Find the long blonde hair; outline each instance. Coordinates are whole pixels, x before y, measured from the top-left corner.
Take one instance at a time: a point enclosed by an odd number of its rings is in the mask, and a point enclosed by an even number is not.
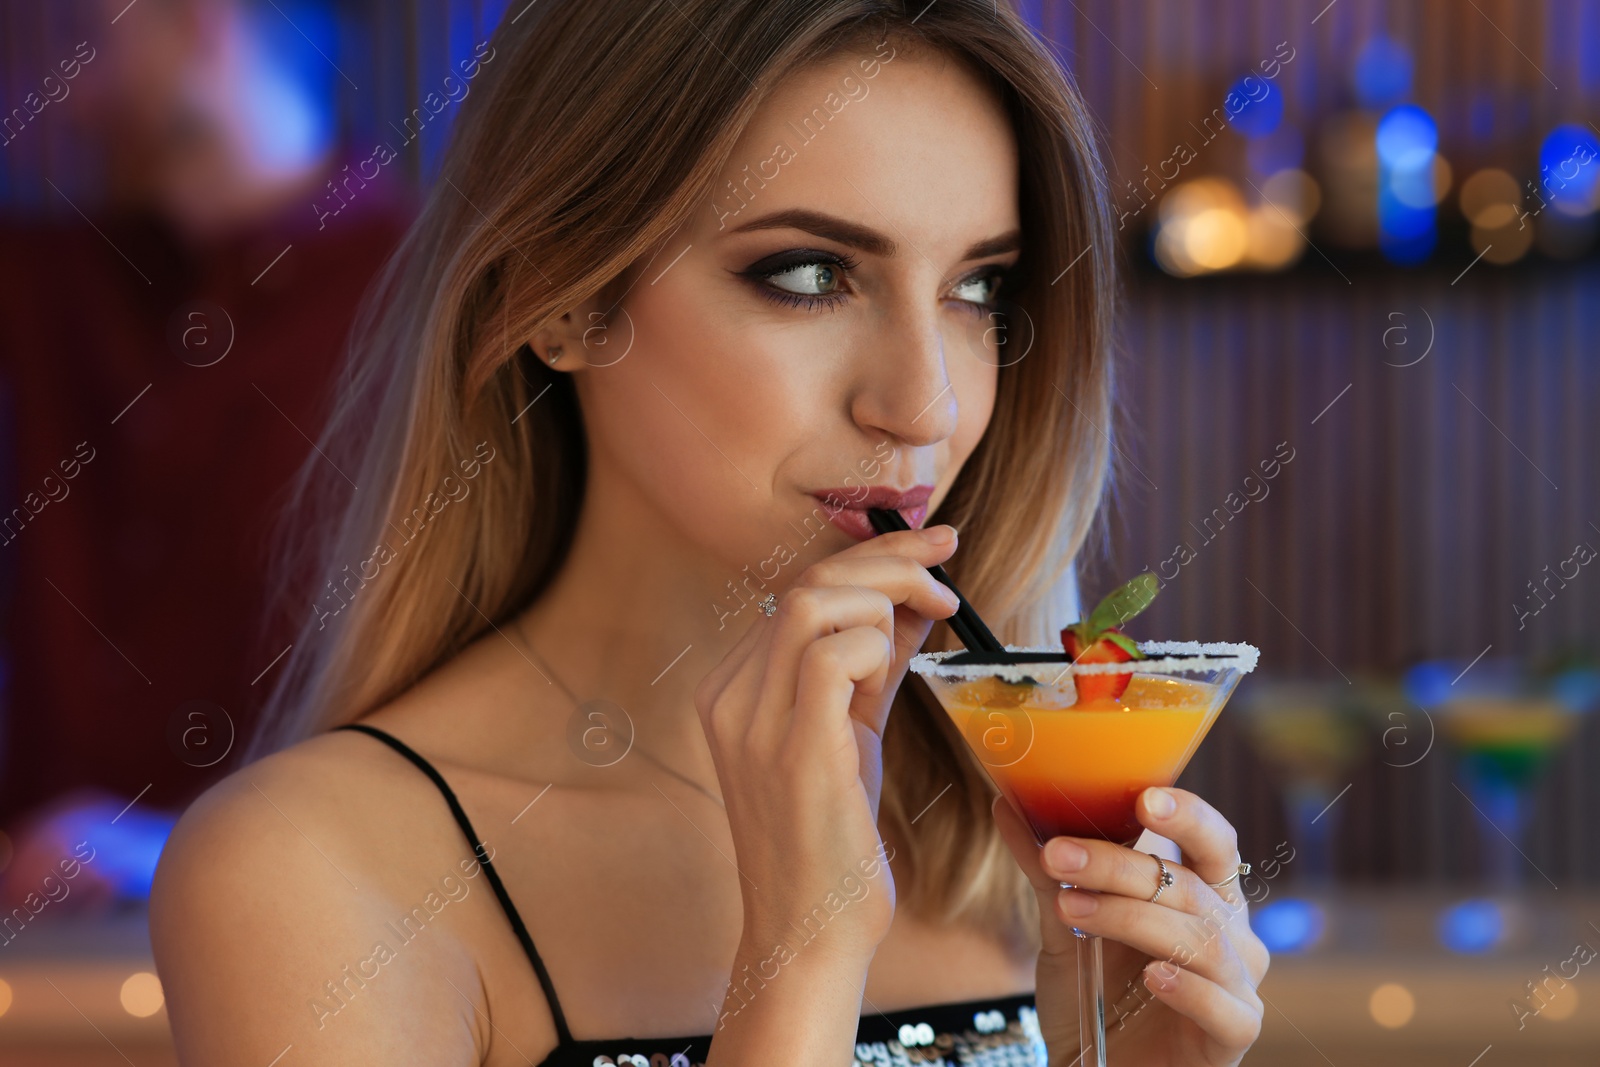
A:
[[[579,516],[587,461],[581,410],[570,377],[548,370],[521,341],[585,299],[615,292],[626,271],[712,199],[715,179],[764,96],[790,71],[878,39],[925,44],[965,60],[1002,98],[1020,146],[1024,284],[1012,298],[1034,334],[1020,359],[1008,341],[990,426],[931,521],[955,524],[963,540],[949,572],[1005,642],[1049,645],[1078,611],[1073,567],[1109,478],[1115,249],[1105,180],[1088,111],[1069,77],[1014,12],[989,0],[912,0],[916,13],[880,0],[545,0],[494,31],[422,212],[362,304],[325,431],[296,479],[280,533],[274,580],[285,608],[303,619],[243,758],[246,762],[361,715],[391,700],[485,631],[532,604],[562,564]],[[906,678],[886,728],[880,828],[894,852],[901,905],[927,920],[966,923],[1032,940],[1033,896],[991,823],[992,786],[922,682]],[[928,647],[956,647],[941,622]]]

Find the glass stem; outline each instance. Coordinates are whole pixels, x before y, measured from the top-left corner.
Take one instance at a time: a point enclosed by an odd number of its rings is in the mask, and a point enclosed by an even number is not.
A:
[[[1297,871],[1294,877],[1302,886],[1313,889],[1327,889],[1333,873],[1333,847],[1339,810],[1332,805],[1337,798],[1335,790],[1316,784],[1299,784],[1288,788],[1285,793],[1286,817],[1291,832]]]
[[[1073,927],[1078,940],[1079,1027],[1081,1043],[1081,1055],[1075,1067],[1106,1067],[1105,1001],[1102,940],[1098,935],[1087,935]]]
[[[1499,892],[1514,892],[1521,886],[1523,865],[1527,862],[1519,845],[1525,836],[1530,806],[1529,790],[1524,786],[1489,776],[1480,776],[1471,786],[1480,826],[1480,837],[1484,854],[1485,881],[1491,890]]]

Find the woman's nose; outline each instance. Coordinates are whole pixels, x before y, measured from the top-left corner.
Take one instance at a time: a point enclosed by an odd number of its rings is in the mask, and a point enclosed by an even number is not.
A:
[[[889,433],[911,446],[932,444],[950,437],[957,426],[959,407],[955,386],[949,372],[946,344],[935,309],[927,312],[886,315],[881,332],[868,339],[857,390],[852,400],[852,413],[858,424]]]

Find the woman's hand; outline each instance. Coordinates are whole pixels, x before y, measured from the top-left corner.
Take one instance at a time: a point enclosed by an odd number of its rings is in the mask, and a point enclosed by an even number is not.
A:
[[[876,826],[882,779],[882,736],[892,698],[934,620],[953,615],[959,602],[926,568],[949,558],[957,544],[951,526],[884,533],[856,544],[810,566],[777,599],[777,612],[769,618],[757,612],[748,631],[698,686],[695,700],[725,798],[744,896],[746,941],[755,938],[769,951],[775,939],[793,941],[798,924],[831,898],[850,897],[848,905],[829,920],[825,943],[864,964],[888,930],[894,908],[893,886]],[[850,890],[868,885],[859,900]]]
[[[1037,970],[1036,1004],[1052,1064],[1070,1062],[1079,1052],[1077,1008],[1077,940],[1070,927],[1104,937],[1106,1027],[1109,1050],[1116,1059],[1130,1063],[1216,1067],[1237,1064],[1259,1034],[1264,1005],[1255,991],[1267,969],[1270,955],[1249,927],[1247,908],[1238,880],[1219,890],[1209,887],[1233,874],[1239,861],[1234,828],[1212,806],[1186,790],[1150,788],[1140,795],[1137,811],[1141,824],[1180,846],[1183,864],[1165,861],[1175,880],[1152,904],[1159,868],[1153,856],[1105,841],[1069,837],[1053,838],[1041,851],[1027,826],[1001,796],[992,807],[1000,832],[1035,888],[1039,905],[1042,945]]]

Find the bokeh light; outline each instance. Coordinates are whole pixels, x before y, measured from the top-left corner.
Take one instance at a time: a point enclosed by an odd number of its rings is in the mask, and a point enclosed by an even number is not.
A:
[[[1579,991],[1575,983],[1567,982],[1553,991],[1537,1017],[1548,1021],[1559,1022],[1569,1019],[1576,1013],[1579,1002]]]
[[[1399,1029],[1408,1024],[1415,1015],[1416,1005],[1414,996],[1408,988],[1397,983],[1386,983],[1375,988],[1369,998],[1369,1013],[1378,1025],[1387,1029]]]
[[[1260,270],[1272,270],[1281,269],[1293,263],[1304,251],[1305,243],[1300,234],[1283,213],[1270,207],[1250,211],[1246,221],[1246,251],[1240,262],[1242,266]]]
[[[153,973],[141,971],[130,975],[122,984],[119,995],[122,1007],[131,1015],[141,1018],[151,1016],[161,1009],[164,1003],[164,995],[158,977]]]
[[[1321,940],[1326,928],[1326,918],[1321,907],[1309,901],[1297,898],[1283,898],[1266,904],[1251,913],[1250,919],[1253,930],[1270,952],[1290,954],[1304,951],[1314,946]]]
[[[1163,197],[1159,209],[1160,221],[1154,243],[1154,253],[1159,265],[1169,273],[1179,276],[1190,276],[1231,267],[1243,258],[1247,245],[1246,210],[1242,195],[1234,183],[1225,178],[1205,177],[1176,185]]]
[[[1379,164],[1378,199],[1379,246],[1388,259],[1399,264],[1415,264],[1427,258],[1436,242],[1435,211],[1441,184],[1447,189],[1449,180],[1447,165],[1441,173],[1437,156],[1438,130],[1434,120],[1423,108],[1407,103],[1393,108],[1380,119],[1375,132],[1375,149]]]
[[[1185,250],[1191,259],[1204,270],[1222,270],[1234,265],[1242,259],[1247,246],[1247,229],[1238,212],[1226,207],[1214,207],[1201,211],[1189,221],[1185,237]]]
[[[1413,66],[1409,50],[1402,44],[1384,36],[1376,36],[1366,43],[1357,55],[1353,66],[1352,80],[1358,101],[1366,108],[1380,108],[1403,99],[1410,90]]]
[[[1503,942],[1507,929],[1506,917],[1500,905],[1489,899],[1471,899],[1452,906],[1442,912],[1437,923],[1437,932],[1440,942],[1451,951],[1463,954],[1480,954],[1490,952]]]
[[[1532,247],[1535,236],[1534,226],[1514,218],[1495,227],[1474,226],[1471,231],[1470,242],[1475,254],[1481,255],[1483,260],[1491,264],[1504,265],[1515,262],[1524,256]]]
[[[1596,195],[1600,189],[1600,140],[1586,125],[1568,124],[1554,128],[1542,143],[1539,156],[1541,193],[1557,211],[1573,216],[1588,215],[1600,205]]]
[[[1305,225],[1317,214],[1321,203],[1321,191],[1317,182],[1305,171],[1297,169],[1285,169],[1276,173],[1263,184],[1262,190],[1267,201],[1292,217],[1297,225]]]
[[[1165,272],[1181,277],[1232,269],[1279,270],[1289,266],[1302,255],[1307,244],[1302,228],[1320,207],[1320,191],[1315,181],[1302,171],[1289,168],[1270,177],[1260,189],[1262,201],[1248,206],[1242,191],[1230,180],[1217,177],[1201,178],[1173,187],[1162,200],[1159,210],[1159,224],[1152,243],[1152,255]]]
[[[1248,138],[1264,137],[1274,132],[1280,125],[1284,112],[1284,96],[1272,82],[1252,74],[1245,76],[1231,86],[1226,100],[1243,101],[1243,106],[1233,113],[1232,127]]]
[[[338,28],[334,14],[323,5],[299,0],[283,0],[282,7],[248,7],[240,13],[246,24],[239,43],[238,61],[242,66],[247,87],[241,103],[258,135],[251,143],[252,164],[264,174],[292,172],[331,149],[338,133],[333,103],[333,72],[324,56],[338,52]]]
[[[1474,173],[1462,184],[1459,195],[1459,205],[1463,216],[1474,225],[1493,229],[1517,218],[1523,192],[1515,178],[1501,168],[1485,168]]]
[[[1395,172],[1392,177],[1392,189],[1395,199],[1408,208],[1430,209],[1437,205],[1449,191],[1453,176],[1451,167],[1442,156],[1434,155],[1431,166]]]
[[[1429,165],[1438,145],[1437,123],[1422,107],[1407,104],[1395,107],[1385,114],[1378,124],[1376,135],[1376,149],[1381,162],[1393,170],[1414,170]]]

